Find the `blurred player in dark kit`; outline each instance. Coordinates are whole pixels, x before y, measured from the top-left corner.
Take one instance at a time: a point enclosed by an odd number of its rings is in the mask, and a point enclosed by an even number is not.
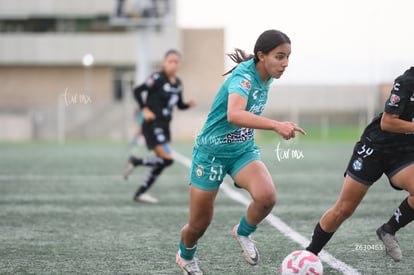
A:
[[[127,179],[136,166],[149,166],[150,170],[142,185],[139,187],[134,196],[134,200],[143,202],[156,203],[156,199],[146,193],[160,175],[164,169],[173,163],[173,157],[170,145],[170,124],[174,105],[183,110],[195,106],[195,101],[191,100],[186,104],[182,98],[182,83],[176,74],[179,68],[181,56],[179,52],[175,50],[170,50],[166,52],[163,62],[163,67],[161,71],[154,73],[142,84],[134,89],[134,96],[142,112],[144,120],[142,126],[142,130],[148,150],[154,150],[155,156],[151,156],[142,158],[137,158],[131,155],[128,161],[127,166],[124,172],[124,178]],[[144,91],[147,92],[146,98],[143,97]]]

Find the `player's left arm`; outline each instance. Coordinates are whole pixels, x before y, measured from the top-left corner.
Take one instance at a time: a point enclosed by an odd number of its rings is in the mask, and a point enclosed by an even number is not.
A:
[[[381,129],[384,131],[392,132],[397,133],[410,133],[414,132],[414,123],[412,122],[400,119],[400,115],[399,114],[395,114],[384,112],[381,119]]]

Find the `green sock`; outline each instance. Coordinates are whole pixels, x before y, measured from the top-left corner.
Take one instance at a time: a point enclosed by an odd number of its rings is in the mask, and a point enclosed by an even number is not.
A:
[[[179,243],[180,255],[180,257],[187,260],[191,260],[193,259],[197,248],[197,243],[194,247],[190,248],[186,248],[182,242],[181,240]]]
[[[248,236],[252,233],[257,229],[257,226],[253,226],[247,223],[246,218],[247,217],[243,216],[240,221],[237,232],[238,235],[244,236]]]

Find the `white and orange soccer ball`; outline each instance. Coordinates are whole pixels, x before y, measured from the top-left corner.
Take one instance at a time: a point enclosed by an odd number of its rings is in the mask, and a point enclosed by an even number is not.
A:
[[[291,253],[285,257],[280,266],[280,274],[283,275],[323,275],[323,266],[319,258],[314,254],[309,251],[305,250],[298,250]]]

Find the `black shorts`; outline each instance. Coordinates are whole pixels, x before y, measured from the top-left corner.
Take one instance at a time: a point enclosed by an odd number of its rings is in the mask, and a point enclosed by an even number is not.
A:
[[[142,127],[143,135],[144,135],[147,147],[151,150],[155,148],[157,145],[161,145],[166,144],[170,142],[170,133],[169,124],[168,122],[150,121],[148,122],[144,121]]]
[[[386,153],[374,150],[367,145],[360,141],[355,144],[354,150],[345,173],[357,181],[369,186],[378,180],[384,172],[388,178],[392,187],[400,191],[401,189],[393,185],[390,179],[401,170],[414,163],[414,152],[404,152]]]

